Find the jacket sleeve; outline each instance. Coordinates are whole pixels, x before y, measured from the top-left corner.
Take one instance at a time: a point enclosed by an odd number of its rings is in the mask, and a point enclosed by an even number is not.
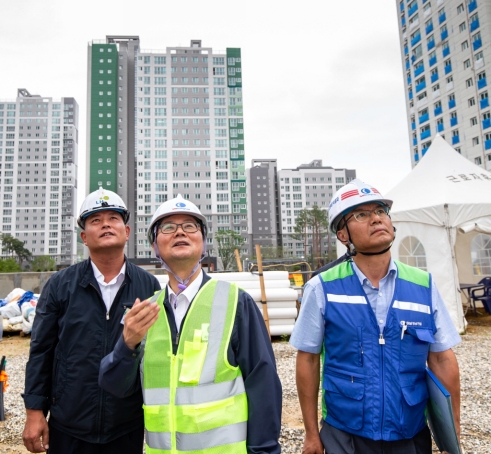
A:
[[[99,385],[108,392],[120,398],[126,397],[137,392],[141,392],[139,369],[140,362],[143,356],[144,349],[141,344],[136,350],[132,350],[127,347],[121,335],[115,346],[114,351],[102,359],[99,374]]]
[[[239,289],[239,298],[234,328],[231,342],[234,358],[230,358],[230,348],[228,353],[229,361],[239,366],[243,375],[248,402],[248,411],[247,450],[248,454],[280,454],[279,438],[281,426],[282,392],[281,384],[277,373],[274,355],[263,317],[251,296]]]
[[[58,276],[54,275],[45,285],[38,301],[32,330],[29,357],[26,367],[25,390],[23,396],[26,409],[31,409],[42,410],[47,413],[50,406],[49,400],[51,392],[54,357],[54,353],[58,342],[58,324],[61,311],[59,302],[57,296],[57,281]]]

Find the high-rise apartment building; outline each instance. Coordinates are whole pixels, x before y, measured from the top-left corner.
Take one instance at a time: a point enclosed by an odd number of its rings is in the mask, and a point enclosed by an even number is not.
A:
[[[491,169],[491,111],[488,91],[487,76],[491,74],[491,2],[482,0],[397,0],[397,6],[406,100],[412,166],[416,165],[431,144],[432,137],[439,133],[464,156],[476,164]]]
[[[250,169],[247,169],[248,187],[248,218],[249,254],[254,255],[254,248],[255,244],[268,247],[281,247],[283,257],[310,257],[314,254],[313,247],[313,232],[307,229],[301,239],[293,239],[298,216],[303,209],[310,209],[316,206],[327,213],[329,204],[334,192],[356,177],[356,171],[352,169],[335,169],[331,167],[322,165],[322,160],[315,160],[307,164],[300,165],[295,169],[289,169],[277,170],[277,164],[276,159],[254,159]],[[336,238],[328,232],[324,232],[320,244],[320,248],[315,247],[319,256],[326,257],[335,253]]]
[[[88,72],[87,191],[94,191],[99,185],[114,191],[123,197],[132,213],[131,224],[132,233],[127,252],[129,258],[149,258],[154,254],[146,239],[146,230],[153,214],[160,204],[179,193],[196,204],[208,220],[209,228],[208,248],[212,249],[212,231],[233,229],[247,236],[247,207],[244,156],[244,134],[242,96],[242,69],[240,48],[229,48],[221,52],[202,46],[200,40],[192,40],[189,47],[168,47],[164,50],[141,50],[139,36],[107,36],[105,41],[93,41],[88,48]]]
[[[66,97],[59,100],[29,93],[27,89],[19,89],[15,101],[0,101],[0,140],[1,174],[0,190],[2,201],[2,233],[10,235],[24,242],[24,247],[30,251],[33,256],[49,255],[60,265],[69,265],[75,263],[77,250],[76,243],[77,174],[78,134],[78,105],[74,98]]]

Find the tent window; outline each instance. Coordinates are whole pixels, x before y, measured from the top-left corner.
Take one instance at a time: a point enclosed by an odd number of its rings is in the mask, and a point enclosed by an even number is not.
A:
[[[419,268],[423,270],[427,270],[426,258],[426,254],[424,248],[422,244],[417,238],[412,236],[409,236],[404,238],[400,244],[399,249],[399,259],[402,263]]]
[[[480,234],[475,236],[471,244],[471,255],[473,270],[473,275],[491,275],[491,236],[484,234]]]

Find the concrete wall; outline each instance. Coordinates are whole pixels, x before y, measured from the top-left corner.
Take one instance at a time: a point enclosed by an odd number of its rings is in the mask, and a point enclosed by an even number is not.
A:
[[[0,273],[0,299],[4,298],[15,288],[21,288],[26,291],[31,291],[36,294],[40,294],[44,286],[49,279],[55,272],[26,272],[24,273]],[[161,269],[154,269],[146,270],[154,275],[165,274],[165,270]]]

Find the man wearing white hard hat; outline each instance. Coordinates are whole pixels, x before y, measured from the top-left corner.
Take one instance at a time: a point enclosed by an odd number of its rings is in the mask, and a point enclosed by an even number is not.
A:
[[[169,283],[166,288],[147,301],[137,301],[126,317],[123,334],[115,349],[101,364],[100,386],[119,396],[129,396],[143,391],[147,453],[190,452],[197,454],[231,453],[235,454],[258,453],[280,453],[279,436],[281,421],[281,386],[276,370],[274,356],[262,316],[252,298],[235,284],[211,279],[201,268],[201,262],[205,255],[207,231],[206,219],[195,205],[179,196],[161,205],[152,218],[148,231],[148,240],[153,246],[157,257],[169,274]]]
[[[131,396],[125,399],[117,398],[98,387],[98,376],[101,359],[112,351],[123,330],[122,318],[127,307],[131,307],[136,298],[151,294],[160,289],[158,279],[126,260],[123,250],[131,230],[127,224],[130,214],[121,198],[113,192],[101,188],[88,196],[83,203],[77,223],[82,230],[81,237],[89,252],[89,259],[54,274],[45,285],[38,302],[32,333],[29,360],[26,367],[26,380],[24,398],[27,416],[23,437],[25,446],[32,452],[44,452],[49,449],[49,454],[109,454],[114,453],[141,454],[143,449],[143,416],[141,395]],[[49,412],[49,423],[45,418]]]
[[[432,454],[431,436],[425,420],[425,412],[428,396],[425,379],[426,364],[451,393],[456,429],[460,431],[460,386],[458,364],[452,348],[461,341],[443,301],[429,273],[393,260],[390,251],[396,232],[389,215],[392,201],[384,198],[374,187],[357,179],[347,184],[336,192],[329,206],[329,228],[348,249],[349,259],[315,276],[305,286],[301,310],[290,341],[298,350],[296,380],[306,433],[303,454],[367,454]],[[320,374],[322,379],[323,408],[320,434],[317,411]]]

